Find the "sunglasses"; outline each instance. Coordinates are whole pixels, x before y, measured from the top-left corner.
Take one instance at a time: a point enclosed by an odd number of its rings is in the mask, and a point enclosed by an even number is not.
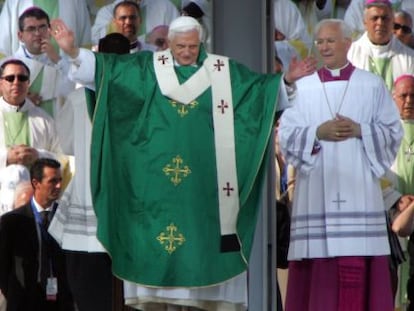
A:
[[[25,82],[29,80],[29,76],[20,74],[16,75],[7,75],[0,78],[3,79],[9,82],[9,83],[13,83],[17,77],[17,80],[20,82]]]
[[[398,30],[401,29],[404,34],[408,34],[412,33],[412,29],[408,26],[399,24],[398,23],[394,23],[394,27],[393,25],[394,30]]]

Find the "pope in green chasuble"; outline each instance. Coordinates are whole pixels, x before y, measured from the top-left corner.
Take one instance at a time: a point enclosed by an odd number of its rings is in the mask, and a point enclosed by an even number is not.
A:
[[[235,193],[231,183],[218,184],[216,139],[225,133],[226,128],[215,129],[213,113],[225,113],[226,104],[212,103],[212,87],[208,87],[192,101],[185,105],[161,93],[154,65],[157,61],[151,52],[118,56],[98,53],[96,57],[96,104],[94,111],[91,153],[91,184],[95,211],[98,219],[98,237],[112,258],[114,275],[147,286],[180,287],[191,287],[216,285],[238,275],[247,269],[255,229],[261,187],[266,166],[266,153],[273,124],[279,87],[280,76],[257,74],[232,60],[228,61],[231,86],[232,107],[234,116],[234,138],[238,193]],[[220,231],[219,193],[238,195],[239,203],[235,233],[225,238]],[[201,68],[208,54],[201,49],[196,66],[175,66],[174,71],[181,85]],[[213,70],[221,70],[219,65]]]

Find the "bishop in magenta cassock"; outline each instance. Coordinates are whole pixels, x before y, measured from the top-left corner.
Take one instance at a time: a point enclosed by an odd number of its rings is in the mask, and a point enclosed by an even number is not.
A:
[[[389,247],[384,206],[379,179],[393,162],[402,137],[402,130],[397,109],[382,79],[374,74],[355,68],[347,59],[347,52],[351,43],[351,32],[342,20],[325,20],[317,25],[315,43],[324,64],[317,72],[296,82],[298,91],[292,108],[288,108],[281,117],[279,135],[281,147],[287,161],[296,167],[296,180],[292,211],[291,236],[288,259],[290,260],[286,310],[341,310],[392,310],[393,303],[388,264]]]

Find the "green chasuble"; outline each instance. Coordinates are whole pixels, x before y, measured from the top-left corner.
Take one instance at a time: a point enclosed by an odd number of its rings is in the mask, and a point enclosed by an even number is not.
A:
[[[239,187],[240,207],[237,223],[237,236],[241,246],[241,251],[220,252],[221,242],[218,203],[218,192],[223,190],[217,184],[217,180],[211,94],[210,86],[195,101],[186,106],[171,100],[161,94],[156,80],[151,51],[126,55],[96,54],[96,104],[93,125],[91,152],[91,187],[94,206],[98,221],[98,238],[111,255],[114,274],[124,279],[148,286],[183,287],[217,285],[245,271],[247,267],[257,218],[258,204],[265,168],[266,150],[273,124],[280,79],[280,75],[260,75],[230,60],[230,69],[233,99],[237,176]],[[187,80],[198,68],[191,66],[175,67],[180,84]],[[202,49],[198,62],[202,63],[206,56]]]
[[[396,162],[397,164],[398,186],[398,190],[403,194],[414,194],[414,125],[413,121],[403,121],[402,125],[404,129],[404,136],[399,149]]]

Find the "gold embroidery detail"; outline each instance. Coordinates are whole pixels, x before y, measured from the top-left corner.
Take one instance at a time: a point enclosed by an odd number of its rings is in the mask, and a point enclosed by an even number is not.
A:
[[[191,172],[190,168],[186,165],[184,166],[180,166],[184,163],[183,162],[182,158],[178,155],[176,157],[172,159],[173,164],[168,164],[163,168],[163,172],[164,172],[166,176],[168,176],[172,175],[171,179],[170,179],[172,183],[176,186],[182,181],[181,177],[187,177],[187,175],[191,173]]]
[[[177,249],[176,245],[180,246],[186,241],[184,236],[180,233],[176,234],[178,235],[173,235],[178,232],[176,231],[178,230],[176,226],[172,223],[170,225],[166,227],[166,232],[161,232],[157,238],[157,239],[162,245],[166,244],[165,246],[165,250],[170,254],[171,254]]]
[[[170,100],[172,107],[177,108],[177,113],[182,117],[186,116],[189,113],[189,109],[191,109],[195,108],[198,104],[198,102],[196,101],[194,101],[186,105],[183,104],[173,100]]]

